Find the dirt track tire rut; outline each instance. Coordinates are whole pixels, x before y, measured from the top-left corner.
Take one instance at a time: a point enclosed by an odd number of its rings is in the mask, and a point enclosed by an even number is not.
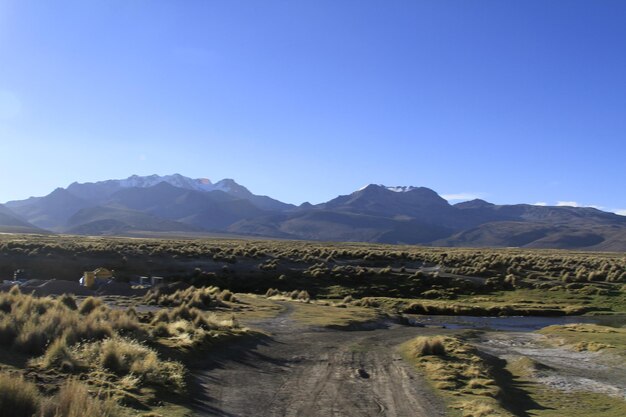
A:
[[[396,344],[415,336],[417,329],[399,326],[390,328],[364,331],[349,331],[304,329],[289,321],[287,312],[270,322],[263,322],[262,326],[270,329],[279,322],[280,328],[270,341],[257,345],[251,349],[227,350],[217,355],[205,370],[196,372],[195,376],[201,390],[196,409],[198,415],[232,417],[322,417],[416,416],[433,417],[445,415],[445,407],[414,369],[402,359],[395,349]],[[357,374],[360,368],[370,376],[366,379]]]

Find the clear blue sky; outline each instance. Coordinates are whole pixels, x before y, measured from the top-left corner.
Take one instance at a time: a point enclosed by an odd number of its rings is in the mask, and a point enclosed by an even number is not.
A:
[[[139,175],[180,173],[192,177],[233,178],[256,193],[267,194],[291,203],[319,202],[373,183],[428,186],[443,194],[477,195],[496,203],[569,201],[616,210],[626,210],[626,1],[556,1],[328,0],[295,1],[125,0],[0,0],[0,201],[46,194],[56,187],[71,183]]]

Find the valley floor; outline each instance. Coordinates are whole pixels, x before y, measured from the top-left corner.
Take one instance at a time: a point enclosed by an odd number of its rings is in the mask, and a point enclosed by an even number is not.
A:
[[[273,301],[283,308],[277,316],[248,320],[245,325],[264,331],[268,337],[233,346],[227,346],[211,354],[211,359],[193,373],[195,388],[193,409],[195,415],[231,417],[240,416],[448,416],[546,416],[575,415],[577,409],[590,411],[595,416],[617,416],[626,411],[626,382],[623,377],[626,371],[622,363],[613,360],[613,367],[607,367],[605,359],[616,357],[595,352],[575,352],[564,347],[552,348],[544,343],[545,337],[527,328],[515,333],[492,329],[472,336],[458,324],[447,327],[441,322],[423,327],[401,325],[383,318],[333,328],[311,325],[320,317],[308,317],[309,324],[303,323],[302,308],[314,315],[327,309],[340,310],[333,307],[314,306],[295,302]],[[492,412],[459,409],[455,396],[465,399],[465,393],[439,390],[425,374],[409,362],[398,347],[417,336],[435,335],[468,336],[471,343],[495,361],[502,361],[499,382],[504,382],[505,397],[519,397],[509,403],[501,399],[501,407]],[[581,380],[580,369],[586,369],[587,378],[584,384],[571,384]],[[521,358],[532,362],[533,370],[523,369]],[[554,362],[557,350],[563,358],[557,367]],[[466,401],[482,401],[479,394]],[[529,322],[543,320],[528,317]],[[575,318],[571,317],[562,321],[569,322]]]

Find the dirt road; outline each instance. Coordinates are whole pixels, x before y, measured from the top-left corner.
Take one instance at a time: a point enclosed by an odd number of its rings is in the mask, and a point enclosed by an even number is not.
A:
[[[197,415],[249,417],[277,416],[326,417],[336,416],[357,417],[379,416],[418,417],[433,417],[445,415],[445,407],[423,380],[395,349],[398,344],[428,330],[399,326],[394,324],[369,330],[338,330],[306,328],[290,319],[290,307],[286,304],[286,310],[276,318],[255,323],[253,327],[262,329],[273,334],[268,339],[214,353],[209,364],[195,374],[198,390],[196,408]]]

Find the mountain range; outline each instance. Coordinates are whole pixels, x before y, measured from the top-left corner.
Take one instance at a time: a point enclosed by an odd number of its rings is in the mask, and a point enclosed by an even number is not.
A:
[[[177,174],[165,176],[132,176],[123,180],[110,180],[92,183],[73,183],[66,188],[58,188],[46,196],[8,202],[0,207],[0,232],[23,233],[60,233],[94,235],[140,235],[144,233],[163,233],[190,234],[225,233],[245,236],[332,241],[354,241],[445,246],[490,247],[518,247],[626,251],[626,217],[592,208],[538,206],[525,204],[497,205],[481,200],[474,200],[452,205],[430,188],[406,186],[393,187],[371,184],[359,190],[316,205],[305,203],[297,207],[266,196],[256,195],[230,178],[214,183],[207,179],[193,179]]]

